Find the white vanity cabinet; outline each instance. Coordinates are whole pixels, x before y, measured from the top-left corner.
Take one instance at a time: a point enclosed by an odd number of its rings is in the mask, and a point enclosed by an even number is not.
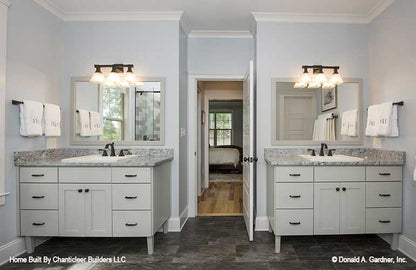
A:
[[[157,166],[151,167],[47,167],[20,167],[20,191],[19,195],[20,215],[20,235],[26,237],[28,252],[32,252],[34,247],[33,242],[33,236],[89,237],[147,237],[149,254],[153,254],[154,234],[163,227],[163,231],[167,233],[171,207],[170,197],[171,191],[171,162],[166,162]]]
[[[280,252],[281,236],[294,235],[323,235],[379,233],[393,233],[392,249],[397,248],[398,233],[401,232],[402,182],[402,166],[288,166],[276,166],[268,165],[267,174],[267,212],[270,228],[275,233],[276,252]]]

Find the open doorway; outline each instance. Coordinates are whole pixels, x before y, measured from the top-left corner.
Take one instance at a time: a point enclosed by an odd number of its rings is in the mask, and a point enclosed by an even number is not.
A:
[[[243,155],[243,83],[240,81],[198,81],[198,109],[200,116],[200,123],[198,123],[198,140],[200,157],[199,168],[201,180],[198,184],[198,201],[197,214],[201,216],[236,216],[243,214],[243,169],[242,165]]]

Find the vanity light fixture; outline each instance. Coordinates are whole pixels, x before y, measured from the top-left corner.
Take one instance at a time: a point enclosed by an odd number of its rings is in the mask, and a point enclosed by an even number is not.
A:
[[[294,88],[318,88],[329,89],[333,88],[337,85],[342,84],[343,82],[342,78],[338,72],[340,66],[331,66],[313,65],[309,66],[304,64],[303,69],[303,73],[298,82],[295,83]],[[329,78],[324,74],[324,69],[333,69],[333,74]],[[313,74],[311,75],[307,69],[313,69]]]
[[[133,71],[134,65],[130,64],[114,64],[110,65],[94,65],[95,69],[96,69],[93,75],[90,80],[90,82],[101,84],[105,85],[109,87],[114,87],[118,86],[123,88],[127,88],[130,86],[138,86],[141,82],[136,81],[136,76]],[[101,71],[102,68],[111,68],[111,72],[106,76]],[[126,72],[123,71],[127,68]]]

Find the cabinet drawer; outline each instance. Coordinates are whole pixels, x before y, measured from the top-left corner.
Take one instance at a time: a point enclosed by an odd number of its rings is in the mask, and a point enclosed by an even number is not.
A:
[[[151,181],[151,168],[113,168],[112,171],[112,179],[113,183],[150,183]]]
[[[21,224],[21,236],[58,236],[58,210],[21,210],[21,216],[20,220]]]
[[[312,182],[313,180],[313,167],[303,166],[277,166],[276,165],[274,175],[275,173],[275,181],[278,182]]]
[[[86,168],[82,168],[76,167],[78,168],[59,168],[59,182],[66,183],[111,183],[111,168],[92,168],[90,167]]]
[[[113,210],[151,210],[151,184],[113,184],[112,193],[113,206]]]
[[[58,209],[58,184],[38,184],[24,183],[20,185],[20,209]]]
[[[113,237],[140,237],[151,236],[151,211],[113,211]]]
[[[58,170],[57,168],[53,168],[31,167],[21,167],[20,170],[20,182],[58,182]]]
[[[320,182],[348,181],[365,181],[365,167],[349,166],[319,166],[315,168],[315,181]]]
[[[275,235],[313,235],[313,209],[309,210],[276,210],[275,213],[276,226]]]
[[[397,233],[401,232],[402,220],[402,208],[366,208],[366,233]]]
[[[275,183],[275,208],[313,208],[313,183]]]
[[[401,166],[372,166],[366,168],[366,180],[369,181],[402,181],[403,177],[402,172],[403,174],[403,170]]]
[[[402,182],[366,182],[366,207],[402,207]]]

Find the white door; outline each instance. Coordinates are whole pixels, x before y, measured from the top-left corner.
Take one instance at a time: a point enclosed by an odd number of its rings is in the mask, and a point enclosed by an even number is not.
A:
[[[85,193],[85,218],[86,236],[112,236],[112,209],[111,188],[111,184],[95,184],[93,185],[85,185],[84,191]]]
[[[365,183],[340,183],[341,187],[340,214],[340,234],[360,234],[365,233]]]
[[[85,236],[85,202],[84,185],[76,184],[59,184],[59,236]]]
[[[341,183],[317,183],[314,187],[314,234],[318,235],[327,234],[339,234],[340,200],[340,194],[341,190],[340,187]]]
[[[312,104],[316,104],[315,98],[312,96],[285,96],[283,104],[283,117],[282,121],[283,127],[281,131],[283,134],[283,140],[308,140],[312,139],[313,131],[313,121],[315,118],[315,108]]]
[[[243,82],[243,214],[249,238],[250,241],[253,241],[254,221],[254,172],[256,158],[255,147],[255,95],[254,62],[250,61],[249,71],[246,75]]]

